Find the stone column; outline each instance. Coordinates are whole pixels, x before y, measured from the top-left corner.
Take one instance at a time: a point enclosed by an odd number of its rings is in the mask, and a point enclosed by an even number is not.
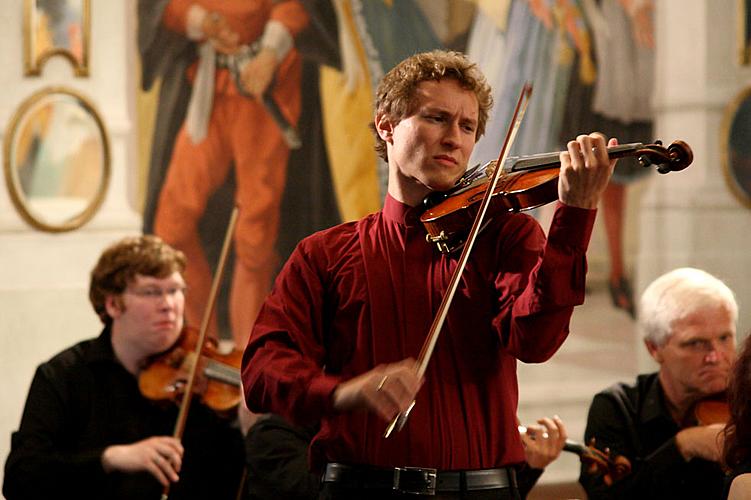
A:
[[[745,332],[751,325],[751,318],[747,312],[751,304],[751,213],[734,198],[725,183],[721,161],[721,122],[727,105],[740,90],[751,82],[751,68],[739,65],[737,51],[737,0],[658,0],[656,4],[657,64],[654,103],[656,114],[656,136],[666,143],[679,138],[690,144],[694,153],[694,163],[686,171],[653,177],[641,202],[636,292],[640,293],[657,276],[674,268],[688,266],[701,268],[723,279],[736,293],[741,311],[739,332]],[[638,338],[636,350],[640,353],[639,369],[643,371],[655,368]]]

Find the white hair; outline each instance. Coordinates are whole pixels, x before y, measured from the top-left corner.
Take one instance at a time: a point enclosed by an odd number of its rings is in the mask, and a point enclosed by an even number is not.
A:
[[[651,283],[642,294],[639,311],[639,323],[644,340],[658,346],[663,346],[671,334],[672,324],[700,310],[717,307],[724,307],[731,315],[733,323],[737,322],[738,308],[734,293],[720,280],[707,272],[693,268],[679,268],[662,275]]]

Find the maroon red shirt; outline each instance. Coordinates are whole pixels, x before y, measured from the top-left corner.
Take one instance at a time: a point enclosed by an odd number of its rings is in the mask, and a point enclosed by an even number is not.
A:
[[[586,268],[585,254],[596,212],[558,204],[547,241],[538,223],[526,214],[509,214],[494,218],[475,243],[414,408],[405,428],[388,439],[382,438],[387,423],[370,412],[336,412],[330,400],[336,385],[378,365],[418,356],[459,256],[445,256],[425,241],[425,231],[418,219],[418,211],[387,196],[382,212],[317,233],[303,240],[285,265],[259,315],[244,356],[242,374],[246,400],[252,412],[277,412],[299,423],[321,420],[322,426],[311,446],[311,461],[317,469],[328,461],[379,466],[433,467],[445,470],[491,468],[525,461],[516,421],[518,391],[515,361],[541,362],[550,358],[566,338],[573,307],[583,303]]]

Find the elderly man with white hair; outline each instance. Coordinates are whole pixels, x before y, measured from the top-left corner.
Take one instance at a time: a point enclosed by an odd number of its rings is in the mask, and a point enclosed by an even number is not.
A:
[[[629,459],[633,467],[632,473],[608,486],[602,478],[589,475],[583,466],[580,478],[590,500],[618,498],[701,499],[720,498],[723,485],[723,473],[719,464],[722,447],[721,432],[725,424],[709,424],[700,421],[695,410],[697,403],[722,396],[727,387],[730,370],[736,355],[736,328],[738,309],[734,294],[722,281],[701,269],[681,268],[664,274],[649,285],[640,299],[639,323],[647,350],[659,366],[658,372],[639,375],[634,384],[617,383],[596,395],[590,407],[585,440],[595,439],[598,449],[609,448],[613,456],[621,455]]]

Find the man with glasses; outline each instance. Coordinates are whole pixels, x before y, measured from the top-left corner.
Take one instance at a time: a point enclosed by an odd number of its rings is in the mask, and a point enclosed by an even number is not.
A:
[[[27,399],[19,430],[12,435],[11,451],[6,463],[3,493],[8,500],[46,498],[109,499],[158,498],[164,487],[169,487],[171,500],[194,498],[235,498],[243,468],[243,442],[239,430],[229,421],[223,420],[196,400],[192,403],[182,442],[172,436],[178,409],[174,404],[159,405],[144,398],[139,391],[138,376],[153,356],[172,348],[183,330],[185,256],[153,236],[125,238],[105,250],[91,274],[89,299],[104,326],[100,336],[79,343],[61,352],[37,368]]]
[[[587,473],[586,466],[582,466],[580,480],[590,499],[699,499],[720,498],[723,486],[723,472],[719,464],[722,448],[722,432],[724,424],[703,425],[709,422],[699,422],[695,408],[697,403],[723,394],[727,387],[731,366],[736,357],[735,339],[738,307],[732,292],[722,281],[703,271],[692,268],[680,268],[661,276],[648,286],[642,295],[638,317],[645,344],[651,356],[660,365],[657,372],[638,376],[634,385],[619,383],[596,395],[590,408],[585,438],[588,443],[593,437],[599,449],[609,448],[613,456],[624,455],[632,464],[632,473],[610,486],[601,478]]]

